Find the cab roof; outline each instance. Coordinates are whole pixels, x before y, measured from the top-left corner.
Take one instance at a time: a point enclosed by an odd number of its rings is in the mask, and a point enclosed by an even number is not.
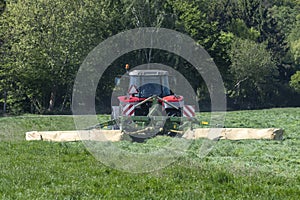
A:
[[[130,74],[128,75],[133,76],[167,76],[169,75],[168,71],[160,70],[134,70],[128,73]]]

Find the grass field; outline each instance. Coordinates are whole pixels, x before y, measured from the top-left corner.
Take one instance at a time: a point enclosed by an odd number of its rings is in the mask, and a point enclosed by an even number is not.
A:
[[[72,116],[47,116],[27,115],[15,117],[0,117],[0,199],[300,199],[300,108],[282,108],[265,110],[228,112],[226,116],[225,127],[246,127],[261,128],[274,127],[283,128],[285,132],[283,141],[254,140],[232,141],[222,140],[218,142],[205,158],[199,158],[198,153],[203,141],[199,140],[194,141],[184,155],[175,162],[166,168],[149,173],[138,174],[119,171],[105,166],[95,159],[93,155],[87,150],[82,142],[57,143],[38,141],[29,142],[24,140],[24,132],[34,130],[70,130],[75,129]],[[144,143],[131,143],[127,141],[122,141],[115,144],[123,148],[138,151],[150,150],[174,139],[166,137],[156,137]],[[209,114],[205,113],[200,115],[204,120],[208,119]],[[99,116],[100,120],[108,119],[108,116]]]

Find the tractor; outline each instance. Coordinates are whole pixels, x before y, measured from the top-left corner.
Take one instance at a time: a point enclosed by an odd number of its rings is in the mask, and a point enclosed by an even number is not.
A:
[[[117,97],[118,101],[118,105],[112,106],[111,119],[108,124],[112,126],[112,129],[119,129],[123,132],[135,137],[142,138],[148,138],[157,135],[157,134],[174,136],[179,134],[182,135],[187,128],[191,128],[193,123],[200,123],[194,118],[195,114],[195,106],[184,105],[184,97],[176,94],[169,88],[169,75],[168,71],[150,69],[152,70],[135,70],[128,72],[126,77],[129,78],[129,85],[127,94],[123,95]],[[103,123],[100,127],[103,128]]]

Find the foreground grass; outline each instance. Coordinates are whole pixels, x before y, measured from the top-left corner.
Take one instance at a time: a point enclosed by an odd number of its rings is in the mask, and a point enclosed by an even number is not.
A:
[[[285,109],[279,109],[231,112],[226,115],[225,127],[277,127],[285,129],[285,140],[281,141],[252,140],[238,141],[219,141],[205,158],[200,158],[198,154],[203,142],[199,140],[194,141],[183,157],[171,165],[161,170],[140,174],[122,172],[105,166],[96,160],[81,142],[58,143],[44,142],[39,141],[31,142],[24,141],[24,132],[32,130],[69,130],[74,129],[73,118],[65,116],[28,116],[5,118],[0,118],[0,157],[0,198],[5,199],[116,199],[120,198],[127,199],[297,199],[300,195],[300,159],[299,155],[300,145],[300,108],[289,108]],[[142,144],[135,144],[125,141],[115,144],[125,149],[141,151],[159,146],[174,139],[163,137],[156,137]],[[207,117],[204,113],[203,118]],[[103,116],[103,120],[107,117]]]

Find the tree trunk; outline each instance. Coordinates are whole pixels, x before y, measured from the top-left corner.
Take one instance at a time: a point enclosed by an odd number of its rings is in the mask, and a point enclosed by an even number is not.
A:
[[[67,101],[68,96],[67,93],[64,97],[64,98],[60,111],[62,112],[64,109],[65,105]]]
[[[4,94],[4,99],[3,110],[3,114],[6,114],[7,106],[7,91],[5,91]]]
[[[49,104],[49,108],[48,109],[49,111],[53,111],[55,102],[55,92],[51,92]]]
[[[33,98],[32,101],[33,104],[35,109],[33,110],[38,110],[36,111],[40,114],[42,114],[42,108],[40,103],[37,99]]]

